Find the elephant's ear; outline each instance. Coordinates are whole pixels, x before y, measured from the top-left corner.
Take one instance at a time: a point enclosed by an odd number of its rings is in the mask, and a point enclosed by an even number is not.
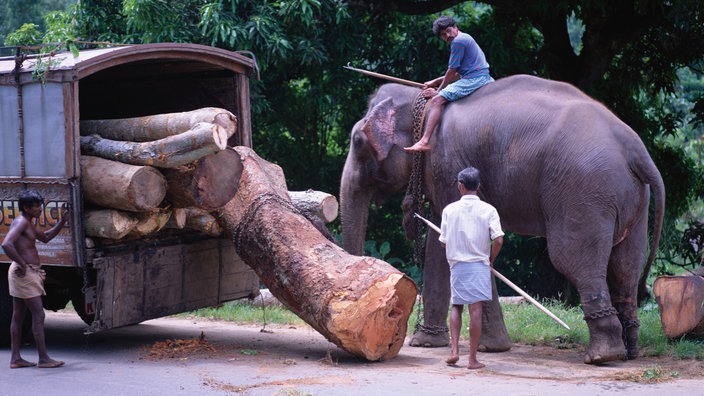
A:
[[[364,123],[363,130],[374,152],[377,161],[382,161],[387,157],[390,150],[394,144],[394,133],[396,125],[396,114],[397,110],[391,98],[387,98],[376,105],[369,113],[367,118]]]

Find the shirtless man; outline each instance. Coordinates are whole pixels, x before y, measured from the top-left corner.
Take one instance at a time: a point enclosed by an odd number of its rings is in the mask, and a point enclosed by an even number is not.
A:
[[[44,323],[45,315],[41,296],[45,294],[43,285],[45,274],[39,262],[39,255],[35,244],[36,240],[46,243],[54,238],[65,224],[70,213],[65,204],[61,210],[61,219],[56,225],[46,232],[36,227],[35,221],[41,215],[44,201],[40,194],[33,190],[26,190],[20,193],[18,201],[21,215],[14,219],[2,244],[2,248],[7,256],[13,261],[8,273],[8,281],[10,293],[13,297],[13,312],[10,330],[11,336],[11,355],[10,368],[32,367],[37,365],[41,368],[53,368],[62,366],[64,362],[51,359],[46,350],[44,330]],[[24,360],[20,355],[21,331],[27,308],[32,313],[32,330],[39,357],[38,364]]]

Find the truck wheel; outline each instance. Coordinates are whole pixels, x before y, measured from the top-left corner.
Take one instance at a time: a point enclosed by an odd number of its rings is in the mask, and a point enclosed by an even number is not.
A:
[[[90,325],[94,320],[94,314],[87,314],[85,308],[85,296],[81,290],[82,289],[71,289],[71,301],[74,309],[78,315],[86,324]]]
[[[9,294],[9,290],[7,278],[7,272],[10,266],[3,265],[3,269],[0,273],[0,347],[5,347],[10,345],[10,327],[13,309],[12,306],[12,298]]]
[[[0,347],[6,347],[10,346],[10,328],[13,311],[13,299],[9,294],[9,287],[7,277],[8,266],[3,265],[4,269],[0,271]],[[32,328],[31,330],[32,322],[31,314],[28,310],[26,313],[22,331],[23,337],[23,342],[28,343],[33,343]]]

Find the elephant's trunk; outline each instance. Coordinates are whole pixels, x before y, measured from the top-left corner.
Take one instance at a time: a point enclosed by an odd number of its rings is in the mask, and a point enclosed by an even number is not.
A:
[[[343,172],[341,183],[340,195],[343,248],[351,254],[358,255],[363,255],[369,208],[373,190],[359,181],[362,179],[357,164],[348,157]]]

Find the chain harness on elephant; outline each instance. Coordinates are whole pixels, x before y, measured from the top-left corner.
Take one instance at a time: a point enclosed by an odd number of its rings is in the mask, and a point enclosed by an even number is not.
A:
[[[448,332],[447,326],[431,325],[425,325],[422,320],[423,273],[423,269],[425,245],[426,240],[424,234],[426,227],[424,223],[418,219],[414,218],[411,220],[414,228],[414,248],[413,259],[418,269],[419,277],[419,293],[421,297],[421,301],[417,310],[417,315],[414,333],[420,332],[432,335],[442,334]],[[415,152],[413,155],[412,169],[408,186],[406,196],[411,196],[413,200],[413,209],[415,213],[423,213],[425,218],[430,218],[428,212],[425,208],[426,198],[423,193],[424,152]],[[423,133],[423,129],[427,107],[427,99],[423,97],[422,90],[416,97],[413,109],[413,129],[414,141],[418,141],[421,137]]]

